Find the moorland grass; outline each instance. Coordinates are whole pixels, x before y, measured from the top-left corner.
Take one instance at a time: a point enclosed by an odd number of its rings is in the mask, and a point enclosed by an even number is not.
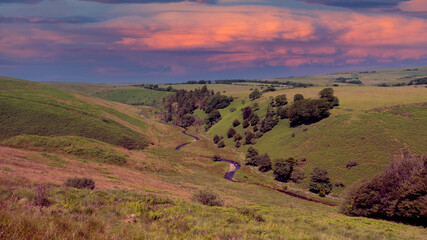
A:
[[[0,139],[3,140],[17,135],[24,134],[47,136],[80,136],[94,139],[130,149],[142,149],[149,144],[147,140],[143,135],[122,125],[117,122],[102,116],[103,112],[106,108],[99,107],[96,105],[83,102],[75,98],[70,94],[52,87],[21,80],[11,80],[0,78],[0,99],[1,103],[0,108]],[[112,109],[107,111],[123,118],[122,114]],[[135,123],[137,120],[129,116],[126,116],[127,120],[132,119]],[[139,123],[140,127],[144,127],[142,123]]]

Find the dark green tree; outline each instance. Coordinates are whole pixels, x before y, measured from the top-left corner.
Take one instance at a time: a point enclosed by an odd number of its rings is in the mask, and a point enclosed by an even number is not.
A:
[[[232,124],[234,128],[235,127],[236,127],[240,125],[240,121],[236,119],[235,119]]]
[[[233,137],[236,133],[236,132],[234,128],[230,128],[227,132],[227,137],[229,138]]]
[[[257,150],[252,147],[249,147],[246,154],[245,163],[247,165],[257,166],[257,163],[259,158],[259,154]]]
[[[257,161],[257,165],[259,166],[258,170],[262,172],[266,172],[270,171],[272,167],[271,162],[271,160],[268,154],[264,154],[260,156],[259,157]]]
[[[276,160],[273,166],[273,173],[275,177],[276,180],[282,182],[288,182],[290,179],[295,166],[298,164],[297,160],[291,157],[292,158],[284,159],[280,159]]]
[[[294,97],[294,102],[296,102],[304,99],[304,96],[301,94],[295,94]]]
[[[256,89],[252,92],[251,92],[249,96],[250,100],[254,100],[260,98],[261,96],[261,92],[257,89]]]
[[[283,95],[277,95],[274,100],[274,106],[277,107],[286,105],[288,103],[287,99],[286,94],[281,94]]]
[[[318,193],[323,193],[319,195],[324,195],[329,194],[332,190],[333,187],[330,181],[327,170],[318,168],[315,168],[312,173],[312,174],[309,185],[309,189],[311,192]]]

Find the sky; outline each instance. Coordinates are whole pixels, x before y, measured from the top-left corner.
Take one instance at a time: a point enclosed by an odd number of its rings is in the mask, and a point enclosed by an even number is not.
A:
[[[153,83],[182,82],[190,80],[239,79],[252,79],[297,76],[319,73],[398,67],[427,66],[427,0],[120,0],[0,0],[0,75],[39,81],[119,82],[124,83],[146,82]]]

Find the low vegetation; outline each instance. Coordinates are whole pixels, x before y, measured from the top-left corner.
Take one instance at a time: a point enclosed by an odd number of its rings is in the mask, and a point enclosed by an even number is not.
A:
[[[383,173],[373,179],[364,182],[359,186],[352,189],[342,206],[342,212],[351,215],[386,219],[407,222],[427,226],[427,184],[427,156],[418,157],[416,156],[406,155],[401,159],[392,161]]]
[[[79,189],[84,189],[93,190],[95,187],[95,182],[92,180],[94,179],[86,178],[69,178],[65,181],[64,186],[67,187],[73,187]]]

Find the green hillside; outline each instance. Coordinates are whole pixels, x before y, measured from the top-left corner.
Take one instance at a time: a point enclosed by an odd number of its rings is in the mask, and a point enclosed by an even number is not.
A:
[[[2,104],[0,106],[0,140],[4,140],[14,136],[24,134],[46,136],[78,136],[90,138],[130,149],[142,149],[148,145],[149,141],[146,136],[117,122],[106,115],[107,113],[120,119],[128,120],[132,118],[121,113],[114,109],[89,103],[79,99],[73,94],[43,84],[27,81],[2,77],[0,80],[0,100]],[[142,121],[138,121],[139,127],[144,131],[145,125]]]
[[[340,105],[331,111],[331,116],[313,124],[291,128],[287,119],[280,120],[279,124],[256,141],[254,145],[244,145],[238,150],[244,153],[251,146],[258,150],[261,154],[268,153],[272,159],[293,157],[299,159],[305,159],[302,169],[307,177],[295,187],[307,189],[310,174],[315,167],[327,169],[333,183],[342,184],[349,186],[353,183],[364,178],[372,177],[382,171],[391,159],[404,153],[422,154],[427,152],[427,135],[427,89],[423,87],[400,87],[388,88],[356,86],[334,87],[335,95],[340,99]],[[211,139],[215,135],[223,136],[226,147],[235,148],[234,140],[226,136],[227,130],[232,127],[232,122],[236,119],[243,122],[241,109],[246,106],[253,106],[254,102],[247,99],[236,100],[227,108],[219,110],[223,118],[206,133]],[[301,93],[306,97],[315,97],[322,88],[313,87],[311,88],[292,89],[266,93],[261,99],[255,101],[261,108],[255,112],[262,118],[265,114],[270,97],[285,93],[290,102],[296,93]],[[240,125],[234,128],[244,138],[246,129]],[[338,195],[344,188],[340,187],[334,190],[333,195]],[[347,168],[348,162],[356,162],[358,166]],[[271,174],[267,172],[266,176],[272,178]],[[233,113],[230,108],[237,108]]]

